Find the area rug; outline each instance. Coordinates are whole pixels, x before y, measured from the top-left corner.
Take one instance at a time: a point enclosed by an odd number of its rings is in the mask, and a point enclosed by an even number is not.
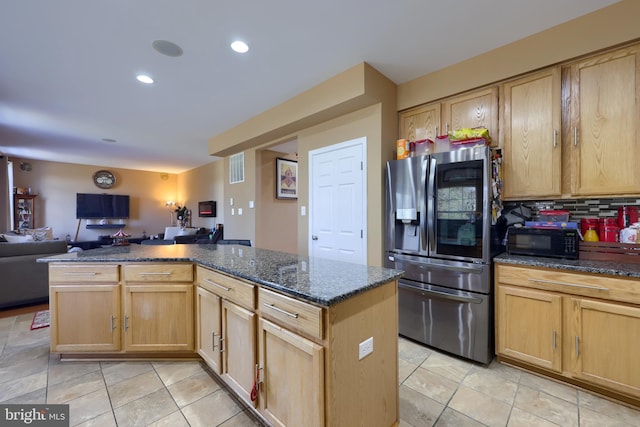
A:
[[[42,310],[44,311],[39,311],[35,313],[30,329],[32,330],[37,329],[48,327],[50,326],[50,317],[49,310]]]

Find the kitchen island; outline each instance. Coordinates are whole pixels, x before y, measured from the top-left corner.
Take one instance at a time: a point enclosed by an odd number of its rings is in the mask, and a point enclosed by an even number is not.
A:
[[[183,245],[153,246],[127,245],[59,255],[38,260],[49,264],[51,326],[51,350],[65,359],[95,359],[100,360],[199,357],[258,415],[273,425],[370,425],[393,426],[398,424],[397,283],[401,271],[300,256],[250,247],[230,245]]]
[[[640,350],[640,264],[589,260],[571,260],[503,254],[495,258],[496,328],[496,353],[499,361],[514,364],[559,380],[574,384],[640,407],[640,365],[637,361]]]

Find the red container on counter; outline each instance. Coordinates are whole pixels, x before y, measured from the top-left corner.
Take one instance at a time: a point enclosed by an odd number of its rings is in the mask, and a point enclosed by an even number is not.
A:
[[[598,218],[598,232],[601,241],[614,242],[618,240],[606,240],[604,237],[607,231],[618,233],[619,232],[618,221],[618,217],[608,217],[604,218]]]
[[[618,227],[621,229],[628,227],[634,223],[638,222],[638,206],[622,206],[618,208]]]

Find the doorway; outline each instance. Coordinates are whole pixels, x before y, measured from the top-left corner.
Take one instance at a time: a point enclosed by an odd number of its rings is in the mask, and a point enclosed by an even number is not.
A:
[[[366,144],[366,136],[315,150],[309,152],[309,256],[363,264],[367,264],[366,179],[366,166],[365,162]]]

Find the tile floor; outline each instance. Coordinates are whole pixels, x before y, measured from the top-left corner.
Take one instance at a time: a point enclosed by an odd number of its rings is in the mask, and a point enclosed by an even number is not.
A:
[[[208,426],[260,426],[259,422],[198,362],[61,362],[49,353],[49,328],[29,331],[33,316],[33,312],[0,318],[0,403],[66,403],[70,404],[71,426],[117,426]],[[563,426],[640,426],[640,411],[608,401],[589,393],[494,362],[487,367],[446,355],[400,337],[399,347],[401,427],[446,426]]]

